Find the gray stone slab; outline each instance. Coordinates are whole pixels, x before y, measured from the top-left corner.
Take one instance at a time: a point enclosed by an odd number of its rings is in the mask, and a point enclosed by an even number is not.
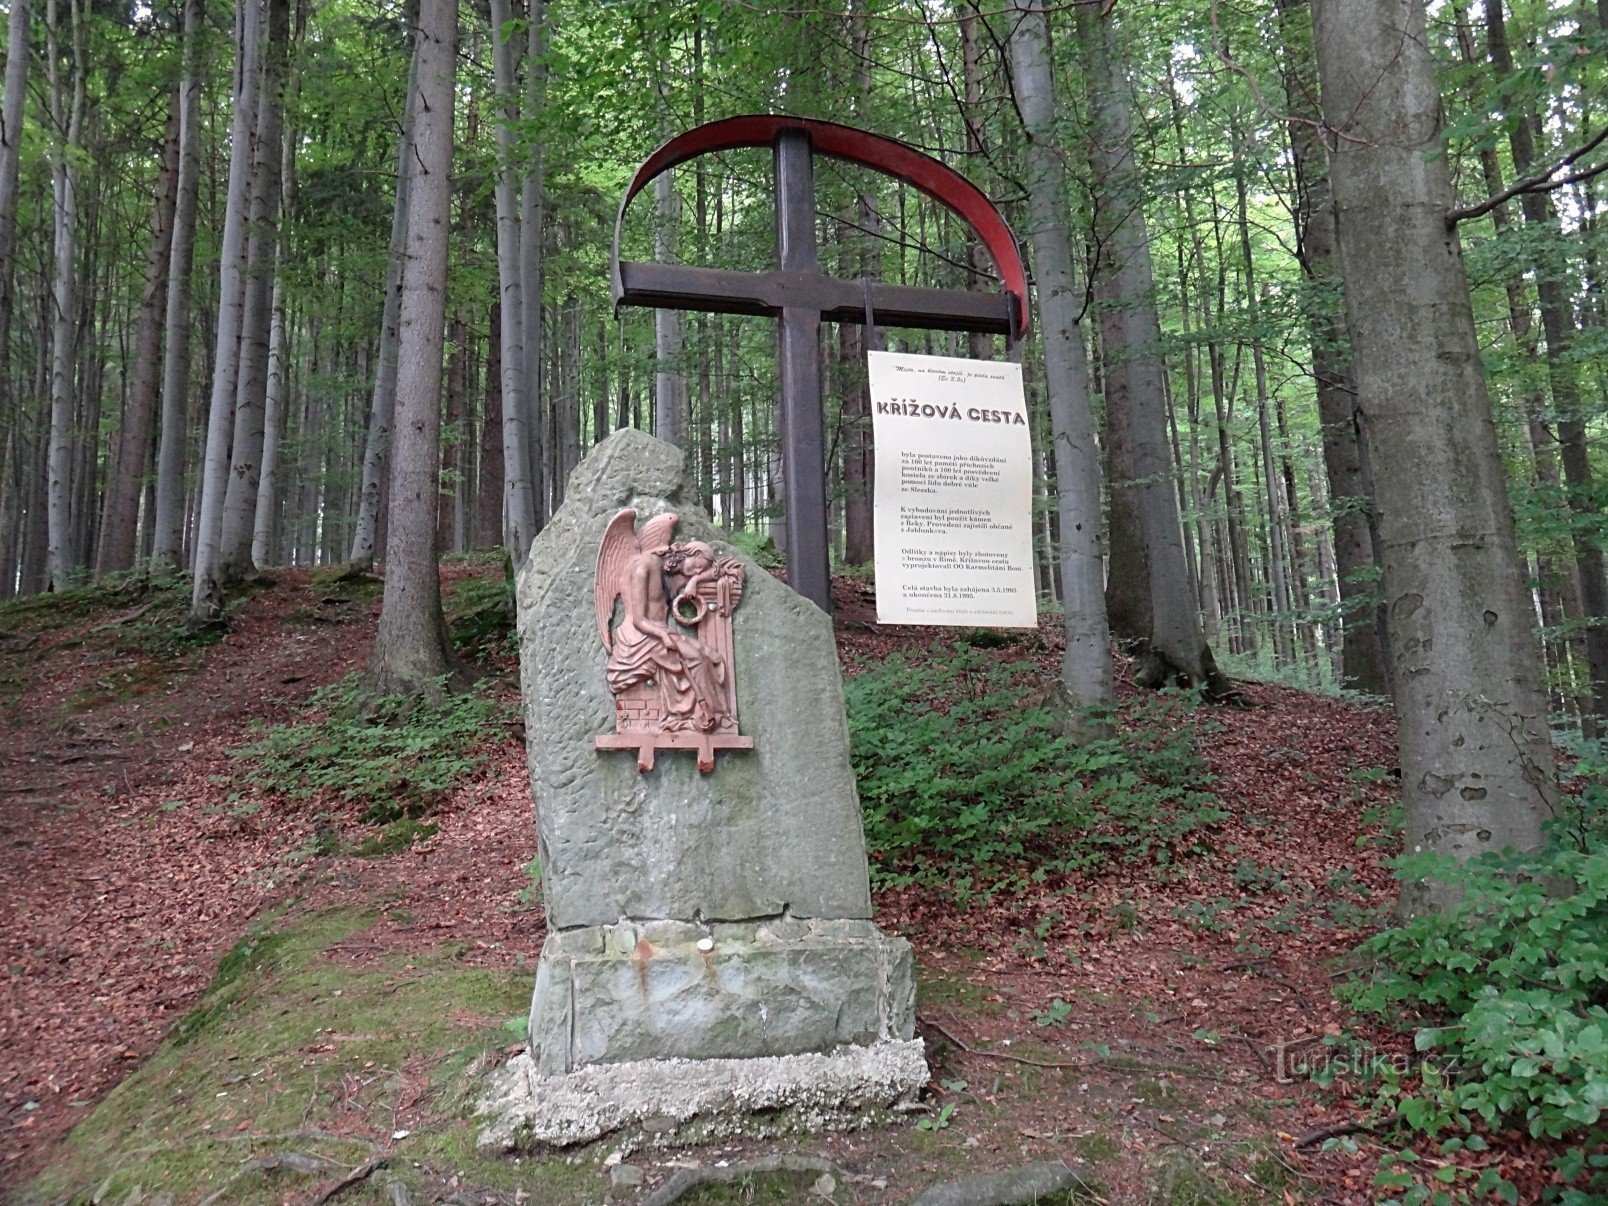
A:
[[[552,934],[543,950],[531,1014],[530,1039],[537,1072],[552,1077],[588,1065],[673,1057],[698,1059],[779,1056],[913,1037],[914,986],[911,950],[905,940],[887,937],[870,921],[816,921],[699,925],[670,921],[622,924]]]
[[[868,875],[832,628],[828,617],[725,542],[692,498],[678,449],[638,432],[624,429],[605,440],[571,475],[564,504],[537,539],[518,579],[519,623],[529,759],[537,811],[545,906],[554,930],[611,924],[623,918],[745,920],[789,914],[799,918],[870,918]],[[606,656],[596,630],[592,592],[599,544],[607,522],[624,506],[635,506],[643,518],[669,510],[682,517],[676,538],[706,540],[721,555],[742,558],[748,579],[733,625],[740,731],[755,738],[754,751],[718,753],[716,771],[700,775],[691,753],[660,751],[654,771],[639,775],[631,751],[596,752],[592,737],[612,731],[613,710],[604,675]]]
[[[699,1060],[665,1059],[585,1068],[562,1077],[542,1078],[524,1055],[497,1070],[479,1111],[487,1120],[478,1139],[482,1147],[507,1151],[589,1143],[607,1136],[622,1150],[697,1142],[738,1134],[773,1135],[857,1127],[886,1117],[913,1102],[928,1076],[920,1039],[844,1047],[829,1052],[764,1058]]]

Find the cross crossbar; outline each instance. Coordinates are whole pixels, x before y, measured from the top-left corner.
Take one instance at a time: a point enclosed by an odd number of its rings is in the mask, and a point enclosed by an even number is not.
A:
[[[878,322],[890,326],[997,333],[1019,340],[1029,322],[1025,273],[1016,242],[999,211],[977,187],[939,161],[897,141],[833,123],[770,115],[749,115],[706,124],[670,140],[648,157],[634,174],[618,209],[611,262],[612,293],[616,304],[775,317],[778,323],[778,359],[781,393],[779,429],[785,486],[788,577],[794,589],[831,613],[827,525],[825,447],[819,356],[820,322]],[[813,158],[815,152],[866,165],[912,185],[951,208],[977,232],[995,261],[1005,289],[996,293],[920,288],[838,278],[818,271]],[[624,216],[631,199],[658,174],[704,153],[769,144],[774,148],[778,268],[752,273],[653,263],[622,262],[618,256]]]

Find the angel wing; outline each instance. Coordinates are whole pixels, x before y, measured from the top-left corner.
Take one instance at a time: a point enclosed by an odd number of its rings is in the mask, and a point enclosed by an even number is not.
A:
[[[637,511],[626,507],[616,514],[605,529],[599,551],[594,589],[597,626],[604,648],[612,652],[612,638],[610,627],[615,601],[620,595],[621,578],[627,565],[640,551],[635,525]]]

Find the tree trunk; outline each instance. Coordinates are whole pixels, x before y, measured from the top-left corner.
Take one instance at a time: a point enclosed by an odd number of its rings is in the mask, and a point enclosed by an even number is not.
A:
[[[127,406],[111,460],[95,569],[96,576],[130,568],[134,564],[139,502],[150,452],[158,379],[161,369],[161,338],[175,213],[179,149],[179,99],[176,93],[170,111],[162,168],[159,175],[144,276],[144,290],[138,314]]]
[[[475,526],[475,547],[490,548],[502,542],[505,498],[503,454],[504,450],[502,406],[503,386],[501,371],[501,306],[495,303],[491,306],[487,347],[484,412],[481,436],[477,518]]]
[[[1107,370],[1106,395],[1109,425],[1120,425],[1123,442],[1130,451],[1133,492],[1143,539],[1151,614],[1145,660],[1134,680],[1143,686],[1157,686],[1180,679],[1204,688],[1215,697],[1231,693],[1203,636],[1184,555],[1165,413],[1164,375],[1148,235],[1143,210],[1144,189],[1135,162],[1127,81],[1111,20],[1085,11],[1079,13],[1090,53],[1091,110],[1095,127],[1094,147],[1096,207],[1104,217],[1098,235],[1101,248],[1099,271],[1108,276],[1110,304],[1102,316],[1102,343]]]
[[[1026,163],[1030,235],[1035,266],[1057,484],[1066,648],[1062,660],[1062,687],[1075,711],[1108,708],[1113,700],[1110,645],[1104,601],[1100,511],[1100,465],[1089,401],[1086,355],[1079,323],[1083,294],[1075,274],[1068,216],[1066,184],[1056,128],[1058,115],[1048,44],[1048,24],[1044,0],[1012,0],[1014,21],[1008,49],[1016,93],[1027,138]]]
[[[283,271],[275,272],[272,293],[267,377],[265,391],[264,426],[260,481],[256,500],[251,549],[252,564],[259,570],[275,562],[275,539],[281,520],[280,451],[285,423],[288,376],[286,323]],[[293,131],[282,141],[280,221],[278,260],[282,264],[288,252],[288,240],[284,223],[288,222],[295,191],[295,150],[297,140]]]
[[[1571,530],[1585,620],[1585,647],[1592,685],[1591,710],[1599,721],[1608,719],[1608,586],[1603,551],[1594,534],[1599,517],[1579,382],[1571,350],[1576,331],[1566,263],[1557,246],[1562,236],[1554,205],[1549,192],[1527,191],[1520,196],[1521,210],[1532,233],[1530,241],[1546,354],[1549,384],[1557,417],[1557,439],[1572,520]],[[1538,161],[1528,105],[1504,96],[1504,107],[1509,108],[1508,131],[1516,178],[1527,176]],[[1508,43],[1501,0],[1486,0],[1487,29],[1492,67],[1505,86],[1515,68]]]
[[[1287,98],[1292,111],[1288,125],[1295,178],[1295,220],[1298,260],[1311,285],[1308,319],[1342,618],[1342,684],[1377,696],[1390,693],[1382,611],[1375,605],[1378,562],[1371,532],[1373,502],[1363,480],[1356,398],[1336,260],[1335,229],[1327,151],[1320,134],[1316,74],[1312,52],[1311,14],[1306,0],[1278,0]]]
[[[1463,858],[1506,846],[1534,850],[1556,799],[1556,781],[1529,602],[1482,367],[1459,243],[1445,216],[1454,203],[1441,125],[1441,102],[1426,36],[1423,0],[1314,0],[1314,39],[1326,120],[1339,134],[1331,169],[1340,263],[1345,285],[1360,411],[1366,423],[1378,509],[1405,811],[1404,846]],[[1404,885],[1400,907],[1405,914],[1448,906],[1453,894],[1431,881]]]
[[[543,352],[542,319],[545,219],[545,155],[541,142],[527,142],[521,154],[528,167],[522,182],[519,230],[519,268],[522,324],[521,351],[524,358],[526,461],[529,470],[532,507],[531,538],[545,524],[547,487],[542,469],[541,418],[548,404],[541,390]],[[530,15],[526,46],[525,115],[533,123],[541,118],[546,102],[547,76],[545,56],[548,8],[547,0],[529,0]],[[516,554],[515,566],[523,562],[523,551]]]
[[[3,91],[0,95],[0,415],[12,415],[18,499],[25,499],[21,433],[22,412],[14,396],[10,351],[14,293],[13,272],[16,244],[16,208],[22,139],[27,98],[26,82],[30,56],[31,0],[11,0],[8,16],[8,43]]]
[[[409,185],[416,113],[417,47],[410,63],[397,155],[395,193],[385,276],[381,326],[374,382],[362,461],[361,485],[348,564],[356,570],[372,569],[378,537],[381,501],[386,492],[397,384],[397,330],[405,234],[409,213]]]
[[[190,311],[190,283],[200,175],[199,149],[200,133],[198,42],[203,0],[186,0],[184,7],[183,58],[177,103],[180,125],[174,230],[167,267],[168,274],[165,299],[161,429],[157,459],[156,498],[151,559],[151,573],[161,576],[176,573],[180,567],[185,526],[183,476],[187,422],[191,318]]]
[[[231,456],[216,571],[219,585],[228,585],[250,576],[255,568],[251,556],[265,432],[274,289],[279,245],[278,214],[282,191],[283,107],[288,52],[289,0],[267,0],[267,34],[255,150],[248,227],[249,232]]]
[[[521,270],[522,234],[515,175],[516,143],[514,125],[520,115],[514,76],[514,34],[510,26],[507,0],[492,0],[493,56],[499,112],[497,135],[499,163],[495,189],[497,248],[501,326],[500,341],[505,505],[508,552],[516,565],[522,564],[536,532],[536,518],[541,506],[536,494],[530,450],[539,446],[539,436],[531,430],[533,413],[529,400],[539,392],[539,383],[526,380],[523,342],[525,325]],[[536,321],[540,322],[540,295],[528,302],[537,308]]]
[[[684,448],[687,444],[690,424],[688,391],[685,371],[682,365],[683,347],[683,318],[679,311],[659,307],[654,312],[656,369],[655,382],[655,435],[660,439]],[[679,198],[674,190],[673,170],[660,174],[654,181],[656,208],[655,253],[657,261],[668,262],[674,257],[674,226],[680,211]]]
[[[369,689],[380,695],[417,691],[436,693],[455,665],[442,615],[437,544],[440,404],[450,221],[458,0],[421,0],[417,34],[417,96],[405,260],[399,316],[396,440],[391,478],[384,596],[368,676]]]
[[[73,583],[80,567],[72,505],[73,469],[73,429],[77,397],[75,386],[78,323],[78,212],[76,160],[80,142],[84,104],[84,64],[81,53],[82,21],[76,0],[71,0],[72,81],[70,98],[65,94],[60,77],[59,26],[57,0],[49,0],[47,15],[47,59],[53,123],[56,135],[51,149],[54,263],[51,298],[52,316],[47,512],[49,582],[52,590],[61,591]]]
[[[245,287],[243,264],[246,248],[246,223],[261,75],[261,0],[242,0],[237,20],[235,106],[231,136],[231,152],[220,254],[217,328],[195,549],[190,622],[205,623],[221,615],[223,600],[217,573],[238,376]]]

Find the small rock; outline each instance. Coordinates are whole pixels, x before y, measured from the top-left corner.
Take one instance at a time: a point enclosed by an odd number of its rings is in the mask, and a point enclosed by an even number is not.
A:
[[[821,1197],[831,1197],[837,1187],[837,1183],[834,1177],[829,1173],[824,1173],[812,1184],[811,1193]]]
[[[640,1185],[643,1180],[643,1172],[638,1166],[620,1163],[613,1167],[610,1174],[612,1185],[616,1187],[632,1187]]]

